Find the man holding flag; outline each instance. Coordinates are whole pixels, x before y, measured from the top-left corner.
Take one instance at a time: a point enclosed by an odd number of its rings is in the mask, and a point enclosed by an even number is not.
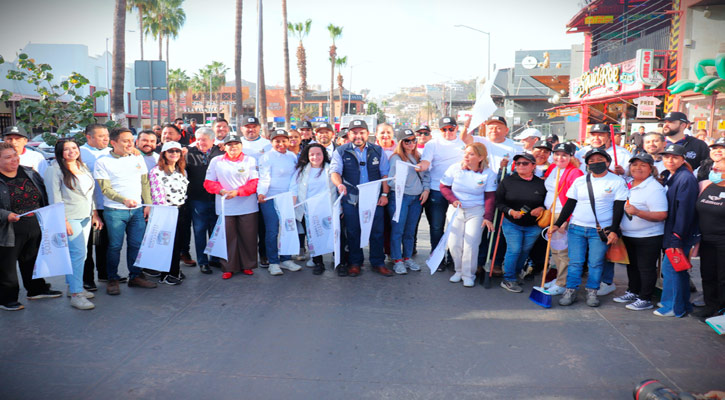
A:
[[[382,181],[382,192],[379,197],[373,215],[366,209],[361,219],[359,214],[361,207],[358,185],[379,180],[387,177],[389,170],[389,163],[381,147],[367,142],[369,132],[366,122],[362,120],[355,120],[350,123],[349,137],[352,141],[337,148],[333,154],[330,170],[332,182],[343,197],[342,202],[343,219],[350,253],[348,267],[340,266],[338,274],[342,276],[347,275],[354,277],[360,275],[360,268],[364,261],[364,257],[360,242],[362,229],[360,222],[371,222],[369,249],[370,262],[373,270],[384,276],[392,276],[393,272],[385,266],[383,248],[383,211],[388,202],[389,185]]]

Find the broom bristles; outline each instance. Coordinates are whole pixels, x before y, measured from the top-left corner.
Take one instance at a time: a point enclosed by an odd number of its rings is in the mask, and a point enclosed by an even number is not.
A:
[[[532,291],[529,297],[530,300],[536,304],[545,308],[551,308],[552,304],[552,295],[547,292],[547,291],[540,287],[533,287]]]

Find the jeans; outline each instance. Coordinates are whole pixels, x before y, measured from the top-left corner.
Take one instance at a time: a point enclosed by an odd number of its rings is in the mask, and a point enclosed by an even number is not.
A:
[[[443,196],[439,190],[431,190],[425,209],[426,214],[430,227],[430,233],[431,249],[435,249],[443,234],[446,218],[446,213],[449,205],[447,200]]]
[[[676,317],[680,317],[685,316],[687,312],[692,312],[692,304],[690,303],[689,270],[679,272],[675,271],[667,256],[663,257],[662,266],[663,285],[661,299],[662,306],[658,311],[664,314],[673,311]],[[689,244],[683,247],[684,254],[688,254],[692,246]]]
[[[124,238],[127,234],[126,242],[127,248],[127,266],[129,273],[129,280],[141,275],[141,269],[133,265],[137,256],[143,237],[145,231],[146,223],[143,212],[143,207],[132,209],[122,209],[106,208],[104,211],[104,219],[108,232],[109,244],[107,256],[107,268],[109,281],[115,280],[119,280],[118,267]]]
[[[351,204],[343,199],[342,204],[343,218],[342,222],[347,235],[347,241],[349,252],[349,265],[354,265],[361,266],[364,261],[363,249],[360,246],[360,240],[361,232],[359,219],[358,206]],[[384,249],[383,217],[384,207],[377,206],[375,211],[369,241],[369,250],[370,264],[374,267],[384,266]]]
[[[274,206],[274,201],[267,201],[259,204],[266,229],[264,242],[266,250],[266,255],[270,264],[278,264],[282,261],[286,261],[292,259],[287,255],[280,256],[278,253],[279,217]]]
[[[504,260],[504,280],[516,282],[517,276],[521,271],[531,249],[534,245],[542,229],[536,225],[528,226],[520,226],[504,218],[502,225],[503,232],[507,240],[508,244]]]
[[[412,257],[417,223],[421,213],[422,205],[420,204],[419,195],[404,195],[401,206],[399,221],[397,222],[391,220],[390,249],[390,256],[394,261]],[[391,190],[387,207],[388,212],[391,216],[395,215],[396,206],[395,197],[395,192]]]
[[[608,247],[606,243],[602,242],[597,232],[596,228],[585,227],[571,224],[568,230],[568,245],[569,263],[566,284],[567,289],[578,289],[581,283],[584,262],[587,262],[589,270],[586,288],[595,290],[599,289],[603,266],[605,259],[606,252]],[[587,261],[587,250],[589,251]]]
[[[193,224],[194,238],[196,251],[196,255],[199,265],[209,265],[209,256],[204,253],[208,239],[211,235],[214,227],[218,218],[215,212],[215,201],[192,200],[189,203],[191,210],[191,217]]]
[[[69,250],[73,274],[66,275],[66,282],[69,286],[70,293],[79,293],[83,292],[83,280],[84,266],[87,253],[87,244],[91,229],[91,217],[81,219],[68,219],[68,222],[71,227],[73,234],[68,238]]]
[[[613,283],[614,277],[614,263],[605,260],[603,266],[601,280],[601,282],[611,285]]]

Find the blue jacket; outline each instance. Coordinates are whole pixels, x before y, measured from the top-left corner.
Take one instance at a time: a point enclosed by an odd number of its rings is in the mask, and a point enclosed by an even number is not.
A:
[[[355,195],[359,194],[356,186],[360,183],[360,162],[355,153],[353,143],[347,143],[334,150],[339,153],[342,159],[343,167],[343,171],[341,175],[343,182],[347,188],[348,194]],[[366,166],[369,181],[380,180],[382,176],[380,169],[380,164],[382,159],[385,155],[380,146],[368,143],[367,145],[365,166]]]
[[[695,206],[699,191],[697,180],[692,172],[691,172],[683,165],[672,176],[668,170],[662,174],[665,179],[665,186],[667,190],[668,210],[668,215],[665,221],[665,227],[663,244],[663,248],[684,248],[695,243],[695,239],[699,234],[699,230],[695,210]]]

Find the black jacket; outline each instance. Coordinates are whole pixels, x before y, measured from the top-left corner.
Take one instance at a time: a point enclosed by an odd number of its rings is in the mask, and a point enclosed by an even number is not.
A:
[[[709,146],[703,141],[692,136],[686,135],[684,139],[676,144],[682,145],[685,149],[685,159],[692,168],[694,170],[698,168],[703,161],[709,158]]]
[[[226,154],[217,146],[213,146],[208,154],[204,154],[195,146],[190,146],[186,155],[186,171],[189,182],[187,194],[189,200],[214,201],[214,195],[210,194],[204,189],[203,184],[210,161],[215,157]]]
[[[5,182],[0,179],[0,246],[5,247],[13,247],[15,243],[14,231],[13,224],[9,222],[7,217],[11,212],[10,195],[10,191]],[[19,169],[22,169],[41,193],[41,207],[48,206],[48,200],[47,195],[42,177],[36,171],[31,168],[19,165]]]

